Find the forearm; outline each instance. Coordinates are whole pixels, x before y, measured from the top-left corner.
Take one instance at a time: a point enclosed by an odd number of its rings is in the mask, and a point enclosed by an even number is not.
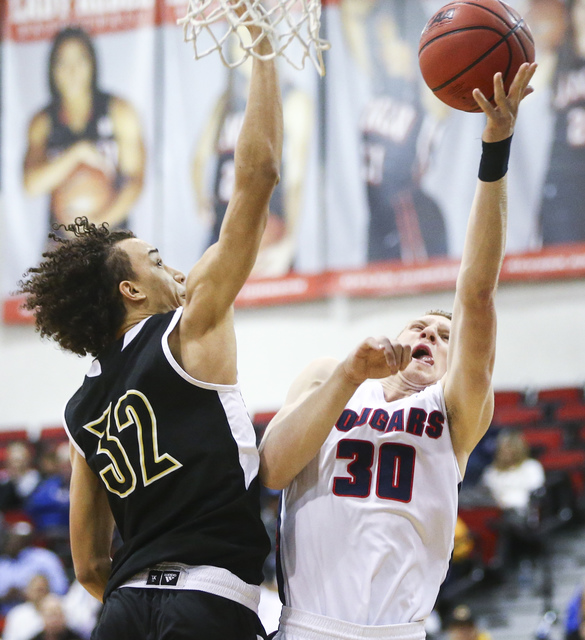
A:
[[[91,595],[100,601],[103,601],[103,597],[105,590],[111,571],[111,560],[108,556],[98,560],[96,559],[90,564],[83,567],[74,567],[77,580]]]
[[[269,427],[260,445],[260,473],[263,483],[268,487],[274,489],[284,489],[294,478],[317,454],[346,405],[355,392],[358,385],[348,379],[344,372],[343,363],[339,363],[327,380],[301,398],[299,403],[281,416],[277,415]]]
[[[254,58],[248,98],[244,119],[235,150],[236,187],[239,181],[249,182],[251,180],[255,185],[255,189],[265,189],[269,197],[278,178],[282,153],[283,129],[282,103],[275,60],[259,60]],[[256,47],[259,53],[266,54],[271,52],[271,45],[265,37]]]
[[[100,481],[77,451],[71,446],[72,466],[72,475],[70,487],[70,539],[72,560],[77,579],[91,595],[101,600],[111,571],[110,552],[115,523],[108,502],[106,492]]]
[[[496,289],[499,275],[505,251],[507,216],[507,170],[511,138],[491,143],[482,142],[483,148],[475,197],[472,205],[458,282],[458,291],[470,300],[476,299],[484,302],[492,296]]]
[[[62,155],[58,156],[51,160],[29,166],[25,165],[24,178],[24,185],[26,190],[29,195],[34,196],[43,195],[51,192],[59,186],[70,174],[78,164],[78,160],[73,152],[67,152]]]

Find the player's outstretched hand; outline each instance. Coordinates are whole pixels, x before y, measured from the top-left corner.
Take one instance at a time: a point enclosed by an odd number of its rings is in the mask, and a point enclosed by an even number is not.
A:
[[[487,117],[487,122],[482,137],[485,142],[496,142],[506,139],[513,134],[520,103],[526,96],[533,92],[533,88],[529,84],[537,68],[537,63],[524,63],[520,67],[510,87],[508,94],[506,95],[501,72],[496,73],[494,77],[494,93],[495,107],[490,103],[479,89],[475,88],[472,95]]]
[[[411,349],[410,345],[403,345],[398,342],[391,342],[387,337],[375,338],[370,337],[360,344],[343,362],[343,370],[348,379],[355,384],[360,384],[369,378],[381,378],[396,374],[406,368],[412,359]]]

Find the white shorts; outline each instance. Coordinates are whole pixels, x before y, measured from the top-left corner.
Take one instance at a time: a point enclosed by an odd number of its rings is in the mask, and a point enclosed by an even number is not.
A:
[[[426,635],[423,621],[403,624],[378,626],[365,626],[339,620],[283,606],[279,624],[279,629],[274,640],[362,640],[366,639],[385,640],[425,640]]]

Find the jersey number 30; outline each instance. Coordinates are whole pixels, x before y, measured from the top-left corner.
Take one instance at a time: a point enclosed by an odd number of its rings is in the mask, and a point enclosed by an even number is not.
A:
[[[416,453],[414,447],[398,443],[385,443],[379,446],[376,485],[376,494],[379,498],[407,503],[411,501]],[[361,440],[343,439],[338,444],[336,458],[341,459],[349,459],[347,470],[351,477],[334,477],[333,490],[334,495],[364,498],[370,496],[372,481],[372,469],[375,459],[375,448],[373,442]]]

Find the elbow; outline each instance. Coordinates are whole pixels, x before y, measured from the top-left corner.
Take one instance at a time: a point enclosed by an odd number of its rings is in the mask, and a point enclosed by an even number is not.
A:
[[[268,462],[261,452],[261,457],[259,474],[262,484],[268,489],[275,491],[281,491],[287,488],[292,480],[286,468],[284,468],[280,465]]]
[[[273,189],[280,181],[280,163],[275,158],[271,162],[266,163],[262,170],[263,172],[264,180],[270,184]]]
[[[459,286],[457,291],[458,297],[464,306],[472,309],[481,310],[493,310],[495,307],[495,300],[497,288],[496,286],[487,285],[485,286]]]
[[[236,150],[235,166],[236,168],[236,179],[240,179],[248,183],[251,181],[260,184],[266,184],[272,188],[280,181],[281,152],[272,144],[266,144],[260,149],[247,146]]]
[[[76,563],[74,568],[77,581],[92,595],[98,599],[102,600],[110,570],[111,561],[97,561],[81,565]]]
[[[288,478],[281,474],[275,473],[261,472],[260,476],[262,484],[268,489],[275,491],[281,491],[287,488],[290,483],[291,479]]]
[[[241,177],[249,184],[253,183],[260,189],[266,189],[272,191],[280,180],[280,163],[274,158],[269,158],[264,161],[246,168],[246,175]]]

